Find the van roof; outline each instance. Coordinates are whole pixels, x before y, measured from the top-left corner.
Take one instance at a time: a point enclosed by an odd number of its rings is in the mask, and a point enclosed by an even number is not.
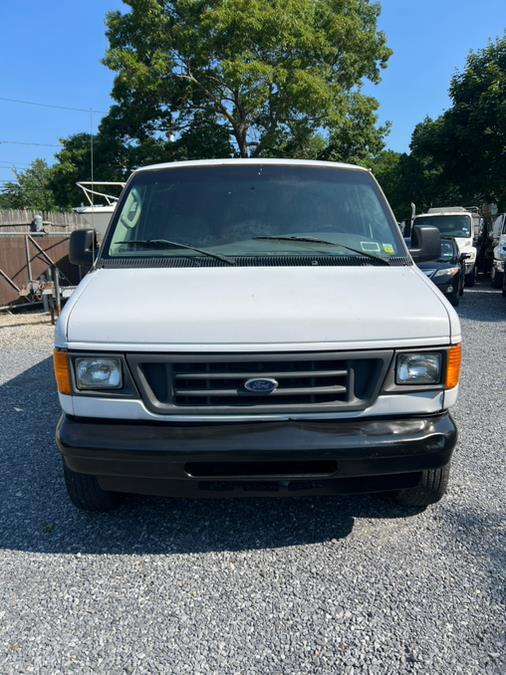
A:
[[[470,212],[463,209],[459,210],[455,210],[433,211],[429,211],[425,213],[416,214],[414,218],[421,217],[434,217],[450,215],[466,215],[472,217],[478,215],[471,212]]]
[[[163,163],[150,165],[137,168],[134,172],[152,171],[185,167],[213,166],[226,165],[264,165],[268,164],[277,165],[296,165],[347,169],[370,172],[367,168],[351,164],[325,161],[285,159],[240,158],[235,159],[219,159],[193,160]]]
[[[460,206],[444,206],[442,207],[433,207],[428,209],[428,214],[437,213],[444,213],[461,212],[465,212],[469,210],[464,207]]]

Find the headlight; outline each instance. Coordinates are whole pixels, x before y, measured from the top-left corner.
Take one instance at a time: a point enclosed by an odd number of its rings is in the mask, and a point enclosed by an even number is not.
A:
[[[92,357],[94,358],[76,358],[75,365],[76,384],[79,389],[116,389],[122,387],[122,375],[120,359],[114,358]]]
[[[397,361],[396,378],[397,384],[439,384],[441,380],[442,353],[405,353],[398,355]]]
[[[454,276],[459,273],[460,269],[459,267],[450,267],[452,268],[441,269],[437,270],[434,275],[434,277],[445,276]]]

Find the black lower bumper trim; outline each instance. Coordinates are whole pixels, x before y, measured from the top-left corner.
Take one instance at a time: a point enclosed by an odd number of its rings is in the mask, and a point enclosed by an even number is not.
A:
[[[449,462],[457,437],[455,425],[448,413],[424,418],[334,420],[196,424],[150,424],[120,421],[83,419],[62,416],[57,427],[57,443],[67,465],[72,471],[98,476],[101,485],[106,489],[149,494],[170,494],[184,492],[225,492],[237,485],[247,492],[247,484],[268,486],[267,492],[277,491],[297,493],[297,487],[306,483],[310,494],[332,491],[352,491],[357,479],[368,478],[366,491],[372,491],[382,483],[411,482],[422,470],[442,466]]]

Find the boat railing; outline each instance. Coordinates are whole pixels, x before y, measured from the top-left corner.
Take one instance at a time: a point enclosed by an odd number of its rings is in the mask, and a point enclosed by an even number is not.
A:
[[[114,206],[118,200],[119,196],[109,194],[96,189],[96,186],[102,187],[102,186],[119,188],[123,189],[125,182],[109,181],[80,181],[75,184],[83,191],[90,206],[95,206],[94,197],[99,197],[104,198],[107,206]]]

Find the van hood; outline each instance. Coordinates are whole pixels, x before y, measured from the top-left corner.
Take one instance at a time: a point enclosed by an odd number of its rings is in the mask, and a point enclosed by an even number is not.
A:
[[[57,326],[57,345],[78,349],[109,349],[141,351],[242,350],[351,349],[382,347],[440,345],[461,337],[456,313],[417,266],[387,267],[365,267],[255,267],[99,269],[87,274],[65,307]]]

